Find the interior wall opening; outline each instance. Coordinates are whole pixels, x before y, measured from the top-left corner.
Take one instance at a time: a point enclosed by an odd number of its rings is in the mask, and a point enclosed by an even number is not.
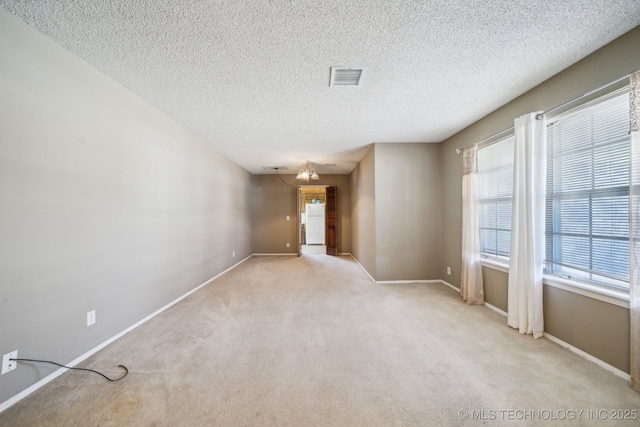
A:
[[[299,253],[310,254],[326,254],[326,186],[310,185],[309,186],[299,186],[299,205],[298,209],[299,213],[298,222],[300,248]]]

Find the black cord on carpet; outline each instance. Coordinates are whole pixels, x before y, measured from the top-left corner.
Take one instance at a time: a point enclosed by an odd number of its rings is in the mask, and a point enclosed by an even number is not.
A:
[[[124,369],[125,373],[121,377],[114,379],[108,377],[100,372],[90,369],[71,367],[60,364],[55,362],[43,360],[28,359],[18,358],[10,358],[9,360],[24,362],[47,363],[55,365],[63,368],[75,370],[79,370],[92,372],[100,375],[109,381],[114,382],[118,381],[122,379],[128,375],[128,369],[123,365],[117,365]]]

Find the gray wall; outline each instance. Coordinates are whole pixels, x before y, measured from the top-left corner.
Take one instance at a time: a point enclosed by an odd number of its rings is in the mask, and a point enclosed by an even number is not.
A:
[[[376,144],[364,157],[351,174],[353,227],[352,240],[354,255],[376,281],[418,280],[439,279],[440,257],[441,187],[440,148],[438,144],[395,143],[391,144]]]
[[[351,199],[352,213],[351,221],[352,225],[351,242],[353,250],[352,254],[372,277],[376,278],[376,246],[375,175],[375,150],[372,146],[353,170],[350,176],[352,195]]]
[[[338,253],[351,253],[351,184],[348,175],[342,175],[320,174],[320,180],[300,183],[290,186],[283,183],[277,175],[251,175],[251,195],[253,240],[252,241],[253,253],[297,253],[297,185],[319,185],[336,186],[338,194]],[[295,183],[295,175],[281,175],[285,183]],[[286,248],[286,243],[290,243],[290,247]],[[289,216],[289,221],[285,220]]]
[[[114,82],[0,8],[0,174],[0,355],[18,349],[19,356],[52,360],[66,364],[251,254],[250,174],[213,151],[198,138]],[[56,369],[46,366],[18,370],[0,377],[0,402],[5,401]],[[96,309],[97,324],[86,327],[86,313]]]
[[[404,143],[375,144],[375,211],[376,233],[376,280],[381,281],[404,280],[422,280],[439,279],[440,255],[441,190],[440,144]]]
[[[507,313],[508,305],[508,275],[502,271],[499,271],[493,268],[487,267],[483,267],[482,272],[484,288],[484,296],[486,301],[495,307]],[[456,286],[460,285],[456,282]]]
[[[630,313],[628,309],[611,304],[551,286],[545,286],[543,293],[545,332],[565,341],[625,372],[630,373]]]
[[[465,147],[512,125],[515,118],[523,114],[552,108],[630,72],[640,68],[640,27],[638,27],[475,123],[442,143],[442,210],[443,250],[440,274],[449,283],[459,286],[461,258],[461,184],[462,156],[455,153],[455,149]],[[545,330],[560,339],[599,358],[625,372],[629,372],[629,332],[628,309],[545,286]],[[490,272],[484,268],[487,291],[486,301],[506,311],[506,273]],[[446,266],[452,266],[452,276],[446,274]],[[588,318],[589,322],[579,322],[578,319]],[[594,327],[599,324],[606,327]]]
[[[0,115],[4,121],[0,131],[0,355],[18,349],[21,355],[69,362],[254,252],[296,252],[296,189],[282,185],[274,175],[253,176],[210,149],[203,141],[5,11],[0,9]],[[339,186],[339,252],[351,252],[376,280],[413,280],[443,278],[456,286],[460,281],[461,157],[454,151],[512,125],[514,117],[528,112],[547,109],[640,67],[640,27],[438,145],[408,144],[376,144],[349,175],[323,175],[318,183]],[[545,287],[546,331],[628,373],[628,310],[555,288]],[[0,403],[54,370],[39,366],[0,377]],[[506,311],[506,273],[484,269],[488,302]],[[97,324],[86,328],[86,311],[97,310]],[[446,266],[452,267],[452,276],[446,275]]]

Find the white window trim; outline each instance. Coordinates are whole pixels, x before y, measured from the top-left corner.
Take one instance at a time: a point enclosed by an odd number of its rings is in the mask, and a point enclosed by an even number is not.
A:
[[[509,271],[508,259],[504,258],[499,258],[495,256],[491,256],[487,258],[483,257],[481,261],[483,266],[506,273],[510,272]]]
[[[623,292],[605,288],[578,281],[550,275],[543,275],[543,284],[553,287],[561,289],[597,300],[619,306],[625,308],[629,309],[629,294]],[[495,257],[491,258],[482,258],[482,266],[509,274],[509,266],[504,260]]]
[[[590,298],[608,303],[629,309],[629,293],[595,285],[573,279],[567,279],[552,275],[543,275],[543,284],[585,296]],[[547,124],[558,120],[576,111],[614,97],[628,91],[630,86],[626,85],[621,88],[571,109],[560,113],[554,116],[550,115],[547,118]],[[482,258],[482,266],[509,274],[509,262],[507,257],[500,257],[489,255],[487,258]]]
[[[588,109],[618,97],[623,101],[628,98],[629,86],[627,85],[621,88],[598,97],[588,102],[578,105],[571,109],[555,115],[547,115],[547,126],[566,118],[576,113],[581,113]],[[585,289],[587,292],[597,290],[597,292],[606,295],[611,295],[611,293],[622,296],[626,299],[628,308],[629,295],[622,291],[618,291],[605,287],[601,289],[596,285],[592,285],[579,279],[565,279],[559,276],[553,275],[545,275],[544,278],[560,285],[556,287],[564,289],[564,286],[572,286],[574,284],[581,289]],[[591,273],[598,275],[594,270]],[[545,230],[548,225],[545,222]],[[545,235],[545,245],[547,244]],[[622,278],[618,281],[624,281]],[[589,217],[592,216],[590,211]]]

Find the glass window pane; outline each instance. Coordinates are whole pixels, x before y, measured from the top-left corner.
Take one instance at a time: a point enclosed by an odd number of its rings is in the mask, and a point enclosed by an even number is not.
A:
[[[548,129],[546,231],[546,263],[548,271],[611,286],[628,289],[629,266],[628,224],[629,170],[628,101],[626,92],[596,104],[587,106],[550,124]]]
[[[481,251],[485,254],[504,256],[509,256],[511,217],[512,192],[513,172],[513,136],[480,149],[478,153],[478,187],[479,191],[481,239]]]

